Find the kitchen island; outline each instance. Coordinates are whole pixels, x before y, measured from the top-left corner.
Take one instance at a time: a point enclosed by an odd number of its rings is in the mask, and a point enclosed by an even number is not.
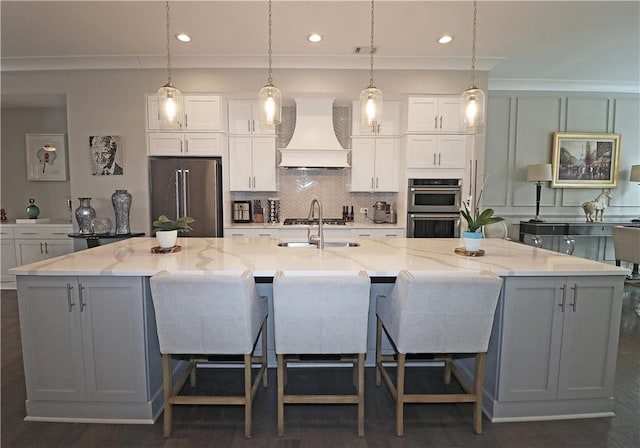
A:
[[[160,359],[148,278],[161,270],[195,274],[212,271],[254,272],[260,294],[271,300],[271,278],[278,269],[309,272],[366,271],[372,278],[368,363],[374,365],[375,297],[389,293],[399,270],[442,272],[489,270],[504,279],[489,347],[485,374],[484,411],[492,421],[504,421],[612,416],[614,408],[613,393],[624,276],[628,271],[609,265],[499,239],[483,240],[484,257],[464,257],[453,252],[462,243],[460,239],[360,239],[358,247],[312,248],[279,247],[277,238],[180,238],[181,251],[167,254],[151,254],[156,242],[153,238],[135,238],[16,268],[27,395],[26,406],[28,420],[152,423],[162,410],[162,387]],[[273,365],[273,327],[269,319],[269,359]],[[460,368],[471,378],[472,364],[461,363]]]

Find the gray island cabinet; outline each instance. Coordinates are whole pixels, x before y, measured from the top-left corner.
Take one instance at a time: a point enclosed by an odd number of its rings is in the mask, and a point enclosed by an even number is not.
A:
[[[368,363],[373,366],[375,341],[375,297],[389,293],[399,270],[450,272],[489,270],[504,279],[490,341],[485,374],[484,413],[494,422],[614,416],[613,392],[625,269],[504,240],[484,240],[485,257],[471,258],[453,254],[460,241],[456,239],[359,239],[360,247],[315,249],[278,247],[276,238],[185,238],[178,241],[183,250],[170,254],[151,254],[150,249],[156,244],[153,238],[135,238],[15,268],[12,272],[17,275],[19,307],[27,392],[26,420],[152,423],[162,410],[162,387],[160,358],[148,277],[163,270],[196,274],[213,271],[252,271],[258,280],[259,293],[268,297],[272,316],[270,280],[276,271],[337,272],[365,270],[372,278]],[[270,366],[274,359],[273,323],[268,320]],[[461,360],[460,370],[471,379],[473,365]]]

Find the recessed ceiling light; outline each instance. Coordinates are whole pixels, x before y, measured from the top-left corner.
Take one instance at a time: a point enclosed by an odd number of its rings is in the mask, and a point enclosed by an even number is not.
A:
[[[453,41],[454,40],[453,36],[447,35],[443,35],[438,39],[438,43],[443,44],[447,44]]]
[[[185,33],[180,33],[175,36],[179,41],[184,42],[190,42],[191,40],[190,36]]]
[[[307,38],[310,42],[315,43],[317,43],[321,41],[322,40],[322,36],[316,33],[311,33]]]

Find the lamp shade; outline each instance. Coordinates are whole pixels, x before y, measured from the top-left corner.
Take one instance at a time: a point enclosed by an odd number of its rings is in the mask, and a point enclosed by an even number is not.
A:
[[[527,166],[527,181],[533,182],[542,181],[552,181],[552,164],[532,164]]]
[[[639,182],[640,182],[640,165],[633,165],[631,168],[630,177],[630,181]]]

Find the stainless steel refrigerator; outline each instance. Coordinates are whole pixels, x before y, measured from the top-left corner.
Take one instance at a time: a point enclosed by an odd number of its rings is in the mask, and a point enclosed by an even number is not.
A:
[[[151,216],[152,223],[159,216],[164,214],[171,219],[186,216],[194,218],[195,222],[191,224],[193,231],[184,236],[213,237],[222,236],[222,191],[221,158],[195,158],[151,157],[150,162],[150,182]]]

